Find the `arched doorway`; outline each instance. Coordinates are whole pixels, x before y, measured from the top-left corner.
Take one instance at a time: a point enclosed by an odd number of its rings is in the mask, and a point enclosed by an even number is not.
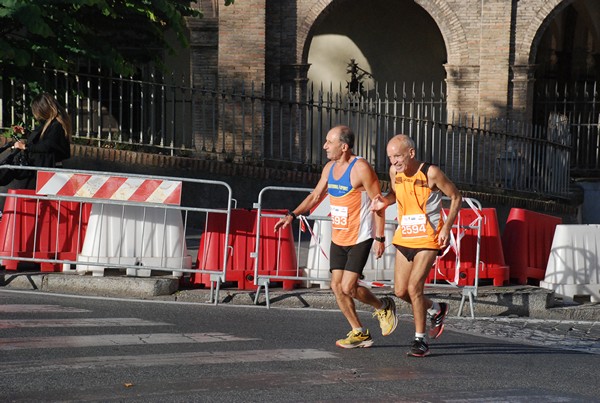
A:
[[[534,61],[536,68],[534,95],[533,123],[550,127],[549,136],[553,135],[553,130],[563,123],[565,127],[561,131],[570,135],[568,140],[572,146],[571,163],[573,177],[595,175],[600,174],[600,134],[598,128],[600,108],[600,88],[598,84],[600,77],[600,3],[595,0],[575,0],[554,15],[541,35],[538,43]]]
[[[538,45],[534,63],[537,65],[536,78],[541,81],[550,79],[564,82],[569,81],[576,81],[595,80],[600,78],[600,3],[593,0],[577,0],[563,9],[559,14],[554,17],[544,32]]]
[[[350,77],[346,70],[351,59],[355,59],[359,67],[371,74],[364,77],[364,89],[372,88],[376,82],[382,89],[386,84],[390,87],[394,83],[416,83],[419,89],[424,82],[428,87],[433,83],[441,83],[445,78],[445,70],[443,66],[447,61],[446,49],[442,35],[435,22],[427,12],[413,1],[359,0],[350,1],[339,0],[331,3],[315,22],[312,30],[313,34],[308,54],[308,62],[311,66],[308,72],[308,79],[314,83],[332,84],[333,88],[345,88]]]
[[[312,132],[320,134],[330,121],[341,121],[349,125],[358,133],[355,150],[382,171],[386,170],[385,139],[397,133],[407,132],[410,121],[398,116],[409,116],[414,118],[443,120],[445,116],[445,83],[447,56],[446,45],[437,24],[427,11],[413,1],[357,0],[336,0],[325,7],[311,26],[307,53],[309,87],[314,89],[312,95],[322,101],[324,114],[330,112],[336,116],[314,116]],[[340,118],[340,110],[349,112]],[[414,102],[421,103],[417,112]],[[341,99],[348,96],[352,99]]]

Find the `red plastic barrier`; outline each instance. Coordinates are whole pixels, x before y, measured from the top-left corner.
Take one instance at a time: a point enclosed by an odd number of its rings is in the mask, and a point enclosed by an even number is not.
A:
[[[481,231],[479,280],[492,280],[494,286],[508,285],[509,280],[509,268],[505,262],[500,235],[496,212],[495,208],[482,208],[481,213],[483,218]],[[477,229],[467,229],[462,228],[453,230],[455,238],[459,232],[466,231],[460,242],[460,262],[458,286],[474,285],[475,280],[477,237]],[[454,281],[456,269],[456,253],[451,250],[436,262],[427,279],[428,284],[439,280]],[[462,208],[460,214],[460,226],[469,226],[477,217],[476,213],[470,208]]]
[[[4,210],[0,224],[0,233],[3,238],[0,244],[0,256],[66,260],[75,260],[83,242],[91,205],[86,203],[57,201],[28,198],[19,198],[7,196],[5,202]],[[39,264],[41,271],[62,271],[62,264],[44,262]],[[3,260],[2,263],[7,270],[17,270],[19,260]],[[10,189],[8,194],[35,195],[35,190],[16,190]],[[37,220],[37,236],[35,233]]]
[[[562,218],[539,213],[523,209],[511,208],[502,237],[503,250],[507,263],[510,267],[510,279],[512,283],[523,285],[529,283],[536,285],[545,278],[546,269],[553,240],[556,226],[562,223]]]
[[[231,213],[230,229],[228,243],[230,251],[225,274],[225,282],[237,282],[238,289],[251,290],[258,289],[254,282],[254,259],[249,256],[255,250],[257,210],[233,209]],[[261,217],[261,224],[259,250],[259,275],[273,275],[296,276],[296,255],[291,227],[281,230],[279,234],[274,232],[273,228],[278,219],[274,217]],[[223,266],[223,257],[225,241],[226,214],[207,214],[207,230],[201,237],[196,267],[202,270],[221,271]],[[206,274],[194,275],[190,278],[193,284],[210,285],[210,275]],[[283,280],[283,288],[291,291],[299,282],[291,280]],[[286,210],[263,210],[262,214],[285,214]]]

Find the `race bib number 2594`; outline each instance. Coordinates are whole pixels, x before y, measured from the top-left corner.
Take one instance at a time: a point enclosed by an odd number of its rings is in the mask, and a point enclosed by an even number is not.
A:
[[[425,214],[413,214],[402,216],[401,222],[400,224],[403,238],[416,238],[425,237],[427,234],[426,230],[426,226],[427,220]]]

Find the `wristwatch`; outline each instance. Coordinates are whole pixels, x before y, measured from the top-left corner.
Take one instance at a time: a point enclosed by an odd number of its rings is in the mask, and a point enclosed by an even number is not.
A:
[[[292,218],[292,220],[294,220],[298,217],[297,216],[293,211],[289,210],[288,211],[286,215],[291,216]]]
[[[385,236],[381,236],[383,237],[376,237],[374,238],[376,242],[377,241],[383,243],[385,243]]]

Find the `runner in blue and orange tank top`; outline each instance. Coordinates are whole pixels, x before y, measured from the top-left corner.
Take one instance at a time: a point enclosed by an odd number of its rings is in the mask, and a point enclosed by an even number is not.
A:
[[[297,215],[307,212],[319,203],[329,194],[332,233],[329,258],[331,275],[331,287],[335,295],[339,307],[352,328],[346,338],[337,340],[336,345],[343,348],[368,347],[374,343],[368,330],[364,328],[356,312],[354,298],[375,308],[374,316],[378,318],[383,336],[391,334],[398,325],[394,300],[389,297],[378,298],[358,283],[372,247],[377,259],[380,258],[384,250],[384,214],[370,212],[371,200],[381,194],[379,181],[373,168],[362,158],[355,155],[352,150],[354,143],[354,134],[348,126],[338,126],[331,129],[328,133],[323,147],[330,161],[325,165],[318,184],[308,197],[297,207],[275,224],[275,231],[290,224]]]
[[[414,356],[422,357],[430,354],[426,336],[426,316],[430,315],[431,324],[428,337],[434,339],[440,336],[444,327],[444,320],[448,310],[448,304],[433,302],[424,295],[425,281],[437,256],[443,248],[448,245],[451,228],[460,208],[462,198],[457,188],[437,166],[422,162],[416,159],[415,143],[410,137],[401,134],[394,137],[388,142],[387,151],[391,163],[390,172],[390,192],[385,196],[378,196],[372,201],[371,210],[375,212],[382,212],[389,204],[398,203],[398,227],[392,243],[397,247],[394,275],[394,289],[396,296],[411,304],[415,323],[415,339],[408,354]],[[441,200],[444,194],[451,199],[447,222],[441,219]]]
[[[348,165],[345,171],[337,180],[334,175],[336,161],[329,172],[328,183],[328,192],[330,201],[332,228],[332,242],[337,245],[342,246],[352,246],[368,240],[372,240],[373,213],[369,210],[371,200],[366,193],[354,188],[351,182],[351,172],[356,162],[361,160],[361,157],[355,157]]]

